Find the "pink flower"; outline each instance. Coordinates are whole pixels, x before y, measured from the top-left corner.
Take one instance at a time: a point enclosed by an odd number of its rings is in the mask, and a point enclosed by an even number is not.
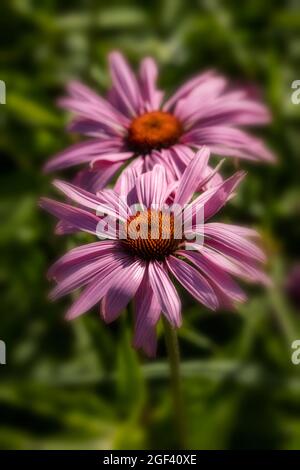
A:
[[[274,157],[261,140],[238,128],[248,125],[261,125],[267,123],[270,118],[267,108],[252,96],[248,89],[229,86],[226,79],[212,71],[205,72],[186,82],[171,98],[164,100],[164,94],[156,86],[158,72],[156,64],[151,58],[145,58],[141,64],[137,78],[122,55],[116,51],[109,55],[110,68],[112,79],[112,87],[105,99],[81,83],[73,82],[68,85],[68,96],[60,100],[60,105],[76,115],[69,127],[70,131],[83,134],[90,139],[74,145],[52,158],[45,166],[46,171],[56,170],[82,164],[89,164],[90,168],[85,174],[83,186],[94,192],[105,187],[116,172],[127,163],[141,173],[152,169],[155,164],[163,164],[166,168],[168,181],[179,178],[194,155],[193,150],[205,145],[216,155],[235,157],[256,161],[273,161]]]
[[[178,328],[181,324],[181,301],[171,279],[172,276],[198,301],[213,311],[220,307],[233,308],[235,302],[245,301],[245,295],[233,278],[237,276],[250,281],[268,283],[267,278],[260,266],[265,260],[264,252],[252,241],[259,236],[254,230],[234,225],[206,221],[217,213],[232,195],[245,173],[238,172],[218,185],[209,189],[192,199],[201,179],[209,157],[209,151],[204,146],[186,168],[174,191],[174,184],[167,185],[165,168],[158,164],[150,171],[136,177],[134,169],[130,168],[124,171],[119,194],[113,190],[104,190],[95,195],[71,184],[60,181],[55,181],[54,185],[79,206],[75,206],[43,198],[40,205],[55,216],[85,232],[105,236],[106,240],[98,241],[72,249],[56,262],[49,271],[49,277],[58,282],[50,296],[54,300],[79,288],[85,288],[67,312],[67,318],[72,319],[86,312],[101,300],[101,317],[108,323],[116,319],[131,299],[135,300],[135,321],[134,344],[135,348],[143,348],[148,355],[154,355],[156,350],[156,339],[155,328],[162,312],[173,327]],[[109,215],[116,224],[115,231],[111,225],[106,231],[99,212]],[[172,202],[176,205],[176,211],[166,212],[165,204],[173,191],[174,195]],[[202,233],[204,238],[189,241],[191,233]],[[139,212],[133,212],[133,204],[139,204]],[[182,216],[184,212],[185,225],[182,233]],[[137,226],[141,232],[134,236]],[[204,216],[199,223],[199,213]]]

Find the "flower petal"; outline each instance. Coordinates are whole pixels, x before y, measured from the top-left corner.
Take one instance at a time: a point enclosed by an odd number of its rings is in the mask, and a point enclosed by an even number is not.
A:
[[[200,246],[194,245],[191,249],[197,249],[201,252],[202,256],[216,264],[222,269],[231,274],[242,278],[249,282],[258,282],[270,287],[270,280],[266,274],[258,267],[257,263],[250,258],[242,255],[236,251],[231,250],[227,247],[223,246],[216,241],[206,240],[206,246]]]
[[[134,296],[143,278],[145,270],[145,264],[140,260],[136,260],[129,266],[123,269],[119,274],[115,276],[114,282],[103,299],[102,304],[102,316],[105,322],[109,323],[113,321],[118,317],[120,313]]]
[[[203,223],[203,221],[209,219],[219,211],[225,204],[232,195],[233,192],[244,177],[246,173],[240,170],[219,185],[211,188],[207,190],[191,202],[185,211],[185,226],[188,227],[191,225],[191,219],[193,223],[198,212],[203,220],[198,221],[197,223]]]
[[[266,262],[266,257],[264,253],[256,244],[242,236],[231,231],[226,230],[226,225],[222,227],[217,227],[210,224],[205,224],[204,228],[204,232],[205,240],[208,239],[216,241],[223,246],[228,248],[239,253],[257,261],[262,262]]]
[[[114,262],[114,257],[112,253],[109,248],[106,252],[103,249],[102,255],[99,259],[89,260],[89,262],[81,266],[77,265],[73,272],[71,273],[58,283],[58,284],[51,292],[49,296],[51,300],[55,300],[89,283],[109,264]]]
[[[168,258],[166,262],[169,269],[172,273],[188,292],[193,296],[200,302],[210,309],[216,310],[219,305],[218,300],[212,288],[206,279],[194,268],[188,264],[184,261],[177,258],[171,255]]]
[[[210,153],[208,147],[204,147],[198,151],[186,168],[179,183],[179,185],[174,199],[174,203],[182,206],[187,203],[188,203],[192,196],[199,186],[199,181],[204,180],[204,174],[209,158]]]
[[[264,105],[257,101],[245,97],[245,92],[240,90],[232,92],[228,92],[200,108],[200,107],[192,111],[188,119],[187,126],[192,124],[194,127],[202,125],[206,127],[208,125],[214,126],[223,124],[230,125],[259,125],[268,123],[270,120],[270,113]]]
[[[133,156],[133,152],[121,152],[119,151],[114,153],[112,152],[103,152],[101,155],[91,159],[90,164],[91,168],[95,170],[101,167],[104,162],[109,163],[124,162],[128,160]]]
[[[164,105],[163,109],[167,111],[173,108],[179,100],[185,99],[191,92],[193,90],[201,84],[211,79],[215,75],[214,71],[210,70],[196,76],[185,82],[185,84],[178,88],[177,92],[172,96],[170,98]]]
[[[139,176],[144,172],[144,164],[143,157],[138,157],[129,164],[121,173],[115,185],[114,189],[120,196],[125,198],[129,207],[134,204],[138,203],[138,200],[136,192],[136,181]]]
[[[112,178],[123,164],[123,161],[118,162],[114,163],[105,161],[101,162],[97,162],[97,170],[86,169],[79,172],[77,174],[73,181],[73,184],[93,193],[96,193],[101,190],[109,183]]]
[[[136,189],[139,202],[146,208],[150,208],[155,206],[159,207],[163,204],[165,200],[166,188],[166,175],[164,167],[161,165],[155,165],[152,171],[147,172],[138,177],[136,181]]]
[[[168,276],[165,270],[159,262],[154,261],[149,263],[148,271],[150,284],[154,294],[159,302],[161,309],[170,323],[176,327],[180,327],[182,321],[181,318],[181,304],[180,299],[176,290]]]
[[[128,216],[128,209],[126,203],[112,190],[104,190],[97,193],[97,196],[74,185],[56,179],[53,184],[67,196],[74,201],[83,206],[94,210],[99,214],[100,212],[106,215],[111,215],[119,220],[126,221]]]
[[[113,141],[109,140],[105,141],[94,139],[75,144],[51,158],[44,166],[44,171],[49,172],[67,168],[76,165],[89,162],[99,156],[103,153],[107,153],[109,151],[116,151],[118,148]]]
[[[219,155],[229,156],[242,158],[255,161],[263,160],[270,162],[274,162],[275,158],[271,151],[267,148],[262,140],[252,136],[244,131],[228,126],[208,126],[206,127],[200,126],[187,133],[182,138],[184,143],[197,146],[208,145],[212,153]]]
[[[69,251],[60,258],[52,265],[48,271],[47,275],[49,279],[54,279],[58,281],[61,281],[69,275],[73,273],[75,270],[85,266],[92,261],[100,258],[103,254],[107,254],[109,252],[113,252],[117,249],[115,241],[104,241],[100,242],[95,242],[76,247]]]
[[[256,262],[231,250],[226,247],[225,249],[216,243],[218,242],[210,242],[208,248],[213,248],[214,252],[214,256],[220,253],[223,258],[221,262],[219,256],[218,262],[223,263],[228,267],[228,262],[232,265],[228,269],[228,273],[233,265],[233,275],[235,271],[239,271],[238,275],[246,280],[250,282],[260,283],[267,287],[272,287],[272,281],[268,275],[264,272]]]
[[[100,96],[93,90],[82,83],[77,81],[72,81],[67,85],[67,90],[72,97],[84,103],[88,102],[96,108],[94,109],[101,110],[102,114],[103,114],[124,125],[128,125],[128,119],[121,113],[115,108],[111,104],[111,103]]]
[[[72,225],[79,230],[94,234],[96,233],[97,225],[99,221],[99,218],[89,212],[79,208],[71,206],[67,204],[50,199],[46,198],[41,198],[39,204],[42,208],[49,212],[56,217],[60,219],[64,220]]]
[[[73,304],[66,314],[66,319],[73,319],[87,311],[103,298],[109,289],[113,284],[116,276],[124,275],[125,269],[132,264],[132,258],[122,254],[109,262],[85,289],[77,300]]]
[[[227,296],[232,300],[240,302],[243,302],[247,299],[244,293],[238,285],[228,274],[215,264],[203,257],[200,252],[185,250],[180,250],[175,253],[184,257],[188,260],[192,262],[195,266],[203,272],[203,274]]]
[[[117,94],[119,99],[123,104],[127,108],[130,115],[135,116],[139,109],[141,101],[140,96],[139,90],[139,86],[134,74],[127,63],[122,55],[118,52],[112,52],[109,56],[109,60],[110,68],[114,89]]]
[[[161,307],[151,288],[147,270],[146,272],[135,297],[135,320],[134,333],[133,346],[138,349],[141,348],[145,351],[148,356],[154,357],[156,352],[156,345],[157,341],[156,336],[156,325],[160,317]]]
[[[54,233],[59,236],[64,235],[76,233],[79,230],[69,223],[65,221],[59,220],[55,227]]]
[[[226,232],[229,234],[231,233],[244,237],[256,238],[260,238],[260,234],[254,229],[247,227],[236,225],[225,223],[221,223],[217,222],[219,223],[207,223],[206,226],[214,229],[220,231]]]
[[[225,87],[227,83],[226,78],[219,76],[214,76],[200,84],[192,90],[186,98],[179,101],[176,105],[174,113],[184,124],[187,127],[191,125],[189,119],[192,114],[200,108],[202,109],[212,102],[221,94]]]
[[[147,111],[150,111],[159,109],[162,101],[163,95],[161,91],[156,88],[156,84],[158,73],[157,65],[153,59],[147,56],[141,63],[139,75],[140,75],[141,91],[142,97],[145,102],[145,107]]]

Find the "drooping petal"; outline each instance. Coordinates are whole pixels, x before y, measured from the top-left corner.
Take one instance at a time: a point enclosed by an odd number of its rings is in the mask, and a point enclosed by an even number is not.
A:
[[[171,255],[167,258],[166,262],[169,269],[172,273],[188,292],[200,302],[206,306],[210,309],[215,310],[218,306],[218,300],[212,288],[206,279],[194,268],[188,264],[184,261],[177,258]]]
[[[103,249],[102,255],[99,259],[91,260],[87,263],[81,266],[77,266],[71,274],[69,271],[69,275],[59,282],[57,286],[51,291],[50,296],[50,300],[55,300],[91,282],[95,277],[98,274],[109,264],[114,262],[114,254],[107,250],[107,253]]]
[[[104,241],[100,242],[99,241],[87,244],[72,249],[65,254],[60,258],[52,265],[48,271],[47,275],[49,279],[54,279],[58,281],[62,280],[75,271],[75,270],[85,266],[93,260],[99,259],[103,254],[111,253],[116,251],[117,247],[115,241]]]
[[[72,97],[81,101],[84,103],[88,102],[96,108],[101,110],[103,114],[109,116],[116,121],[118,121],[125,126],[128,125],[128,119],[114,107],[112,106],[110,102],[106,100],[91,89],[82,83],[77,81],[72,81],[67,85],[67,90]]]
[[[104,153],[104,154],[110,151],[116,152],[118,148],[114,141],[109,140],[105,141],[95,139],[89,140],[75,144],[51,158],[44,167],[44,172],[49,172],[67,168],[76,165],[89,162]]]
[[[263,141],[239,129],[228,126],[210,126],[204,127],[202,126],[188,132],[182,137],[182,141],[187,144],[198,146],[207,145],[213,154],[220,155],[229,156],[242,158],[255,161],[264,160],[270,162],[274,162],[275,158],[271,151],[267,149]]]
[[[203,257],[216,264],[222,269],[231,274],[242,278],[249,282],[258,282],[270,287],[270,280],[266,274],[259,268],[257,262],[247,256],[247,257],[222,245],[215,241],[210,240],[206,240],[205,246],[197,246],[195,243],[192,249],[199,249]]]
[[[206,226],[214,229],[219,231],[221,234],[221,230],[224,234],[224,232],[228,234],[232,233],[243,237],[258,238],[260,238],[260,234],[254,229],[251,228],[233,224],[216,222],[212,223],[207,223]]]
[[[76,233],[78,230],[74,226],[67,222],[62,220],[59,220],[55,227],[54,233],[59,236],[64,235]]]
[[[115,276],[114,282],[103,299],[102,304],[102,316],[105,322],[109,323],[113,321],[118,317],[120,313],[134,296],[143,278],[145,270],[145,263],[140,260],[136,260],[129,266],[125,268]]]
[[[135,318],[134,333],[133,346],[138,349],[141,348],[145,351],[148,356],[154,357],[156,352],[156,325],[160,317],[161,307],[151,288],[148,273],[146,272],[135,297]]]
[[[92,209],[95,211],[97,211],[100,204],[100,201],[97,196],[77,186],[70,183],[59,180],[54,180],[53,185],[66,195],[66,196],[79,204],[84,207]]]
[[[97,196],[101,203],[101,204],[98,208],[98,212],[110,215],[118,219],[123,221],[127,220],[129,212],[129,208],[127,204],[124,196],[120,196],[117,192],[111,189],[105,189],[97,192]]]
[[[82,101],[75,98],[69,97],[64,97],[57,101],[58,106],[66,109],[84,118],[92,120],[98,122],[104,132],[109,135],[113,135],[120,136],[124,135],[125,128],[121,121],[116,117],[110,113],[107,113],[105,109],[96,105],[86,101]]]
[[[105,161],[101,162],[101,164],[98,160],[96,170],[89,169],[78,172],[73,182],[74,185],[77,185],[86,190],[93,193],[96,193],[101,190],[109,183],[112,178],[123,164],[123,160],[115,163]]]
[[[97,225],[99,221],[99,218],[89,212],[79,208],[71,206],[67,204],[46,198],[41,198],[39,204],[42,208],[49,212],[56,217],[60,219],[64,220],[72,225],[79,230],[94,234],[96,233]]]
[[[188,250],[179,250],[176,254],[183,256],[194,264],[197,268],[201,270],[203,274],[227,296],[232,300],[242,302],[246,300],[246,297],[244,293],[235,281],[223,270],[218,267],[218,265],[211,262],[201,255],[201,252],[192,251]]]
[[[259,125],[268,123],[270,120],[270,114],[266,107],[259,102],[245,98],[245,93],[242,91],[236,91],[227,93],[208,103],[204,107],[200,107],[192,111],[186,123],[186,125],[195,127],[201,125],[205,126],[209,125],[213,126],[225,124],[226,125]]]
[[[109,262],[85,289],[67,312],[66,318],[70,320],[86,312],[103,298],[114,282],[115,277],[124,274],[126,268],[132,264],[132,258],[122,254]]]
[[[76,186],[56,179],[53,184],[68,197],[77,203],[87,208],[92,209],[98,213],[102,213],[106,215],[110,215],[122,221],[126,221],[128,216],[127,204],[112,190],[105,190],[95,195]]]
[[[103,139],[112,138],[109,134],[108,130],[103,128],[101,124],[95,120],[90,119],[82,117],[73,117],[69,123],[67,123],[66,128],[67,132],[72,133],[76,133],[84,135],[88,137],[99,138]],[[118,140],[118,137],[114,135],[113,138]],[[121,137],[120,138],[121,141]]]
[[[211,224],[205,224],[204,231],[205,239],[216,241],[220,244],[230,249],[257,261],[262,262],[266,262],[266,257],[262,250],[254,243],[246,238],[242,236],[231,231],[227,231],[225,227],[219,227],[211,226]]]
[[[149,263],[148,271],[150,284],[154,294],[159,302],[161,309],[170,323],[176,327],[180,327],[181,323],[181,304],[180,299],[176,290],[166,272],[166,271],[159,262],[154,261]]]
[[[103,152],[101,155],[91,159],[90,163],[90,167],[95,170],[99,167],[100,169],[104,162],[107,163],[111,164],[119,162],[125,162],[129,160],[133,155],[133,153],[131,152],[124,152],[118,151],[114,153],[112,152],[107,153]]]
[[[260,283],[267,287],[272,287],[272,281],[268,275],[264,271],[258,263],[250,259],[237,254],[237,253],[232,251],[227,248],[224,251],[224,247],[218,246],[217,242],[212,242],[208,244],[210,248],[213,248],[215,255],[216,252],[221,253],[226,260],[232,262],[230,263],[234,265],[234,269],[238,269],[240,273],[239,275],[249,282]]]

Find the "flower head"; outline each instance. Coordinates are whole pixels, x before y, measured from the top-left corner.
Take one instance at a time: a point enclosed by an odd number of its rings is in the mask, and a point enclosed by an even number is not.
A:
[[[106,323],[115,320],[131,299],[135,299],[135,323],[134,346],[145,350],[147,354],[154,355],[156,348],[155,328],[162,312],[174,328],[181,325],[181,301],[172,281],[173,277],[198,301],[213,311],[221,307],[234,308],[234,303],[245,301],[245,295],[233,278],[237,276],[250,281],[267,282],[267,278],[259,266],[266,260],[263,251],[252,241],[259,235],[251,229],[233,225],[207,222],[232,196],[244,173],[239,172],[217,185],[208,189],[192,200],[194,193],[203,179],[203,169],[208,164],[209,152],[207,148],[202,148],[187,166],[176,186],[167,183],[166,169],[158,164],[150,171],[137,176],[132,168],[125,170],[121,177],[119,194],[113,190],[104,190],[95,195],[71,184],[56,180],[55,186],[79,206],[75,206],[47,199],[41,200],[41,206],[60,219],[80,230],[88,232],[105,239],[73,249],[56,262],[49,271],[49,277],[58,282],[51,295],[53,299],[67,294],[78,288],[85,288],[66,314],[69,319],[79,316],[101,301],[101,314]]]
[[[256,161],[273,161],[273,155],[258,138],[252,136],[238,127],[248,125],[260,125],[269,121],[270,116],[264,105],[252,97],[248,89],[230,86],[226,79],[212,71],[205,72],[188,81],[169,99],[165,101],[163,92],[158,89],[156,84],[158,72],[155,62],[150,58],[144,58],[137,77],[132,71],[122,55],[114,51],[109,57],[112,86],[107,97],[103,98],[81,83],[73,82],[68,85],[68,96],[59,101],[61,106],[74,113],[75,116],[68,129],[90,137],[85,141],[74,145],[52,158],[46,165],[46,171],[61,169],[80,164],[89,164],[90,169],[85,172],[84,186],[94,192],[104,187],[121,167],[128,163],[141,173],[152,169],[156,163],[166,166],[167,180],[178,179],[194,155],[193,150],[198,149],[205,145],[216,155],[236,157]]]

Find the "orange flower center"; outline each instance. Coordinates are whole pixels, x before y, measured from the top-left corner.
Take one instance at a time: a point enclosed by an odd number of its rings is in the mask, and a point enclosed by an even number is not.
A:
[[[145,154],[152,150],[157,149],[166,148],[178,142],[183,130],[180,122],[176,117],[169,113],[161,111],[152,111],[137,117],[132,121],[128,131],[127,141],[129,145],[134,151]]]
[[[162,260],[177,249],[182,240],[181,231],[181,227],[177,227],[175,219],[172,213],[165,212],[149,209],[128,218],[126,225],[126,240],[121,241],[127,250],[143,259],[149,260],[151,259]]]

